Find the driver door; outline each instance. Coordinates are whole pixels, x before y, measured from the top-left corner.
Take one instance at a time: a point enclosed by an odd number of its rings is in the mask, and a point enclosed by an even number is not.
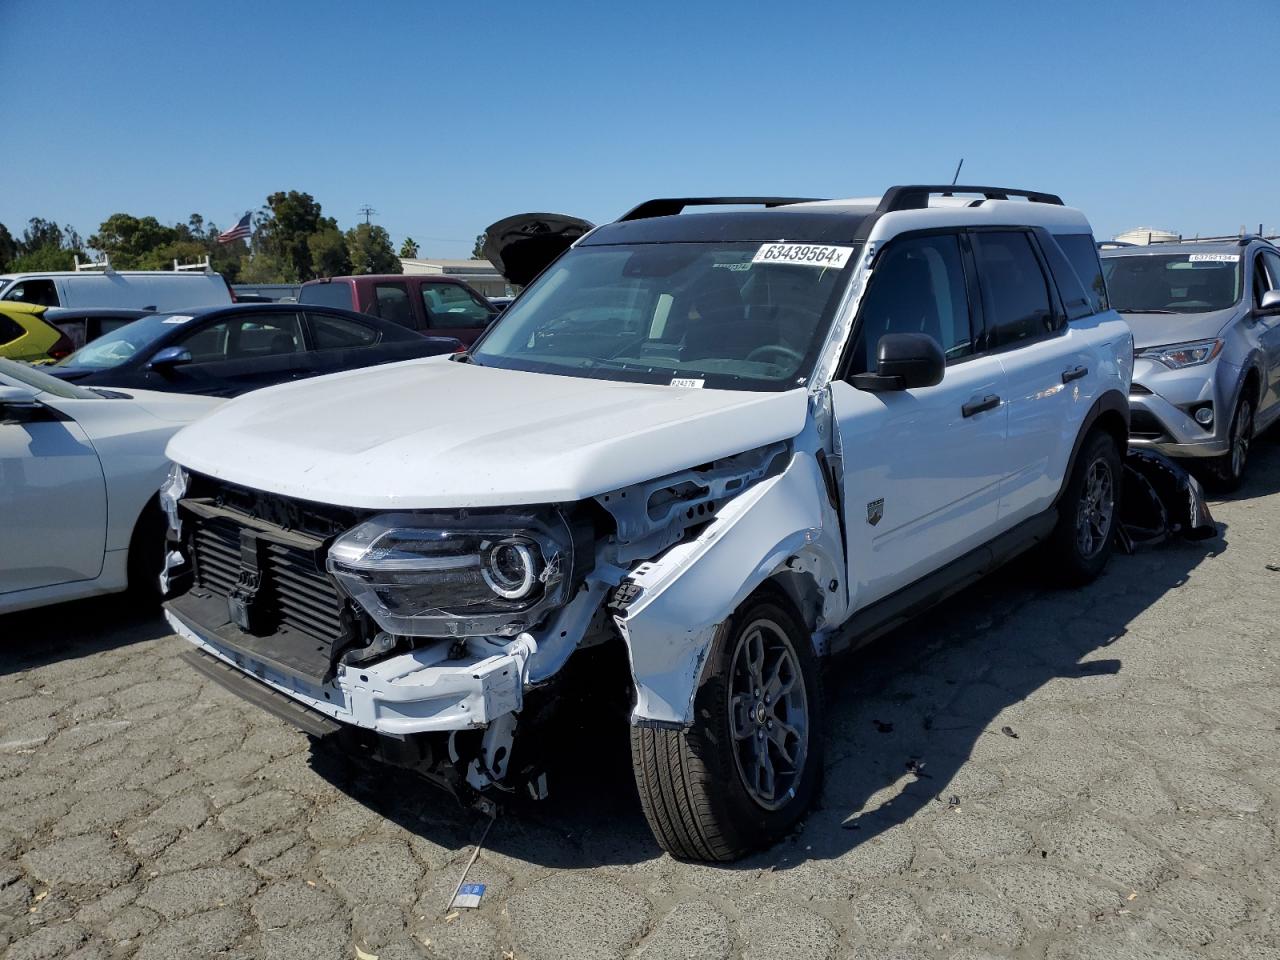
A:
[[[859,311],[849,373],[873,371],[879,338],[889,333],[926,333],[940,342],[948,361],[943,381],[931,387],[869,393],[839,379],[831,387],[838,442],[842,455],[849,580],[858,609],[897,591],[994,537],[997,522],[1001,480],[1006,474],[1005,374],[998,358],[978,352],[980,325],[974,304],[979,302],[967,243],[959,233],[933,233],[894,239],[881,253]]]

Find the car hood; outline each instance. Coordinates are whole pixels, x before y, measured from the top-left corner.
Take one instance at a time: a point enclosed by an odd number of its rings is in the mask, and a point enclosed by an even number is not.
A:
[[[567,215],[546,213],[524,213],[508,217],[489,226],[484,233],[483,254],[502,276],[514,284],[526,286],[546,267],[593,227],[589,221]]]
[[[1125,313],[1121,315],[1128,323],[1133,333],[1136,349],[1214,338],[1237,314],[1238,308],[1202,313],[1176,314]]]
[[[168,445],[168,456],[189,469],[244,486],[317,502],[375,509],[480,507],[575,501],[797,435],[808,416],[805,390],[770,393],[695,389],[518,372],[433,358],[338,374],[256,391],[230,402],[214,414],[179,432]]]
[[[158,419],[178,423],[191,423],[227,401],[223,398],[201,395],[181,394],[139,389],[113,388],[101,388],[100,392],[106,396],[121,395],[131,398],[136,405]]]

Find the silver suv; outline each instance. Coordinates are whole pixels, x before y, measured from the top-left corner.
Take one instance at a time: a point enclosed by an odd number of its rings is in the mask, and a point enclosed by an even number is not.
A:
[[[1131,394],[1131,445],[1152,447],[1172,457],[1201,459],[1222,489],[1235,489],[1243,480],[1251,439],[1280,415],[1280,250],[1262,238],[1246,237],[1231,240],[1167,243],[1102,250],[1102,263],[1112,306],[1125,316],[1134,332],[1136,357]]]

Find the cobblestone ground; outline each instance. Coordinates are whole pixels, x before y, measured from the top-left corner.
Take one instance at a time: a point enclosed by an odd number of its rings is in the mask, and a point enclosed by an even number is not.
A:
[[[305,737],[199,678],[177,658],[183,643],[118,602],[75,605],[0,619],[0,944],[8,958],[350,957],[411,958],[902,958],[1162,958],[1280,958],[1276,814],[1280,799],[1280,574],[1265,567],[1280,562],[1280,442],[1259,443],[1251,485],[1215,509],[1223,539],[1117,558],[1100,582],[1081,592],[1046,592],[1030,571],[1008,570],[848,662],[831,684],[826,784],[820,807],[793,838],[739,865],[718,867],[683,864],[659,854],[646,832],[628,778],[624,741],[584,737],[565,746],[589,773],[561,783],[557,798],[500,817],[470,877],[489,886],[482,907],[450,919],[442,912],[484,822],[405,775],[368,776],[312,751]]]

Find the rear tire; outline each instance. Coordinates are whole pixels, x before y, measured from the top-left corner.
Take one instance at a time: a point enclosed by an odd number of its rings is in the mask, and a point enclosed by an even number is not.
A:
[[[1254,432],[1254,409],[1251,395],[1245,393],[1240,398],[1233,412],[1229,437],[1230,448],[1227,454],[1214,460],[1209,468],[1212,485],[1217,491],[1232,492],[1239,489],[1244,479],[1248,455]]]
[[[704,678],[695,697],[693,725],[677,730],[634,726],[631,731],[633,769],[645,818],[660,845],[677,858],[702,861],[731,861],[784,837],[808,810],[819,788],[823,764],[823,711],[820,670],[808,632],[785,600],[770,590],[753,595],[719,628],[708,655]]]
[[[1089,583],[1103,571],[1113,548],[1118,518],[1122,464],[1115,439],[1107,431],[1095,429],[1087,435],[1081,447],[1071,476],[1058,505],[1058,521],[1047,545],[1049,566],[1055,578],[1066,585],[1077,586]]]

